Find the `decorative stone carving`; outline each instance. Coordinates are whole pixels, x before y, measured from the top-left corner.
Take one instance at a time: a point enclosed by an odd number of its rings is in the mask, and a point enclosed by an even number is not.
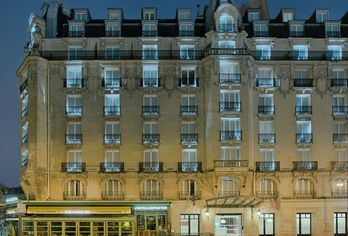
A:
[[[322,99],[323,97],[323,95],[329,90],[329,86],[328,81],[326,78],[328,77],[328,73],[325,67],[322,67],[318,65],[317,64],[314,68],[314,85],[318,94],[319,94]]]
[[[280,94],[282,94],[285,99],[287,94],[288,95],[289,95],[292,87],[291,82],[291,70],[289,66],[277,66],[276,70],[280,84],[279,88]]]

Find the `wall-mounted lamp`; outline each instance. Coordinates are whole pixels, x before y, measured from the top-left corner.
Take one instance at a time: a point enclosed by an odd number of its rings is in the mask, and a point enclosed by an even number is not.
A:
[[[205,212],[205,215],[208,216],[210,215],[209,210],[209,208],[207,208]]]

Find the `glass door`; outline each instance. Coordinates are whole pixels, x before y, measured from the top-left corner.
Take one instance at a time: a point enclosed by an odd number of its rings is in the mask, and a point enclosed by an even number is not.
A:
[[[215,219],[215,235],[218,236],[241,236],[242,234],[242,225],[241,220],[242,222],[242,216],[240,215],[217,215]]]

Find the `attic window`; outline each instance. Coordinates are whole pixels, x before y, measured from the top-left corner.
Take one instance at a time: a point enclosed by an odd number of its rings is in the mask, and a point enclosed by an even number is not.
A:
[[[287,22],[291,20],[294,20],[294,13],[292,12],[283,12],[282,15],[283,22]]]
[[[329,18],[329,12],[325,11],[317,11],[316,14],[316,21],[317,23],[321,23],[328,20]]]
[[[112,20],[121,20],[121,16],[120,13],[112,12],[113,13],[109,13],[109,19]]]
[[[144,15],[144,20],[155,20],[156,18],[156,14],[153,12],[145,12]]]
[[[88,16],[87,13],[83,12],[76,12],[74,15],[74,19],[77,20],[86,21],[88,20]]]
[[[255,11],[251,11],[249,12],[248,13],[248,21],[251,22],[255,21],[256,20],[260,20],[260,12]]]
[[[187,20],[191,19],[191,13],[189,12],[179,12],[178,15],[178,19],[181,20]]]

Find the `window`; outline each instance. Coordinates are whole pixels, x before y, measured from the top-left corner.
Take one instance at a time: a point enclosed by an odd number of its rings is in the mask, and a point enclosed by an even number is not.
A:
[[[219,41],[218,44],[218,48],[225,49],[232,49],[236,48],[236,42],[231,40],[227,40],[229,41]]]
[[[21,99],[21,117],[23,117],[27,115],[28,113],[28,93],[24,93],[24,96],[22,92],[21,96],[22,94]]]
[[[196,79],[195,72],[195,67],[182,67],[181,70],[181,78],[179,86],[182,87],[197,87],[198,85],[198,79]]]
[[[105,67],[104,70],[104,74],[103,87],[108,88],[120,88],[121,86],[121,78],[119,68],[113,68]]]
[[[182,160],[181,171],[186,172],[194,172],[198,171],[197,154],[197,149],[183,149],[182,152]]]
[[[105,59],[108,60],[116,60],[120,59],[120,51],[119,47],[106,47],[105,54]]]
[[[311,213],[298,213],[297,212],[296,217],[297,235],[300,236],[310,236],[311,234]]]
[[[144,17],[143,19],[146,20],[155,20],[156,18],[156,13],[154,12],[144,12],[143,18]]]
[[[143,65],[143,82],[142,86],[145,87],[157,87],[159,86],[158,71],[158,65]]]
[[[160,170],[159,163],[158,151],[157,149],[154,149],[150,150],[145,150],[144,153],[144,160],[143,167],[145,171],[148,171],[155,172]]]
[[[180,24],[179,27],[179,35],[183,37],[188,36],[194,36],[194,25],[192,24]]]
[[[348,162],[348,160],[347,149],[336,149],[335,152],[335,156],[337,161],[340,162]]]
[[[341,35],[340,28],[340,24],[338,23],[332,24],[332,23],[330,24],[326,24],[326,37],[340,37]]]
[[[156,116],[154,115],[159,115],[159,112],[158,99],[157,95],[144,95],[143,100],[143,115],[147,115],[152,116],[150,115]]]
[[[156,37],[157,35],[157,25],[155,24],[151,24],[145,23],[147,24],[143,24],[143,36],[146,37]]]
[[[276,194],[275,186],[273,181],[269,179],[261,179],[259,182],[259,189],[258,196],[261,197],[274,197]]]
[[[220,70],[220,75],[219,73],[221,83],[228,83],[239,84],[241,80],[240,74],[238,72],[238,64],[228,60],[220,60],[220,66],[219,64]]]
[[[83,12],[75,12],[74,17],[75,20],[83,21],[87,21],[89,19],[88,14],[89,13]]]
[[[303,37],[304,35],[304,28],[303,24],[290,24],[290,37]]]
[[[104,101],[104,115],[120,115],[120,94],[105,94]]]
[[[121,11],[119,12],[109,12],[108,15],[108,19],[111,20],[121,20],[122,18],[122,13]]]
[[[122,172],[123,170],[123,163],[120,163],[119,160],[119,151],[117,150],[106,150],[105,153],[105,159],[102,167],[102,172],[109,173]]]
[[[308,58],[308,45],[294,45],[293,48],[293,59],[298,60],[307,60]]]
[[[328,11],[324,11],[316,10],[316,22],[318,23],[322,23],[328,20],[329,20],[329,13]]]
[[[143,182],[141,186],[142,195],[142,199],[156,199],[160,198],[161,194],[160,186],[160,182],[157,180],[147,180]]]
[[[282,15],[283,22],[287,22],[293,20],[294,20],[294,13],[292,12],[283,12]]]
[[[337,198],[344,198],[348,197],[348,179],[342,178],[338,178],[336,179],[335,179],[333,187],[333,196]]]
[[[342,135],[347,133],[347,124],[343,121],[341,122],[337,122],[333,124],[333,133],[336,134],[342,134]]]
[[[221,118],[220,123],[221,137],[220,135],[221,140],[234,140],[239,141],[243,138],[241,137],[240,122],[240,118]]]
[[[117,180],[109,180],[105,182],[105,190],[104,195],[103,197],[107,199],[123,199],[123,187],[121,182]]]
[[[69,172],[83,172],[82,158],[82,154],[81,150],[71,150],[67,152],[67,166],[66,171]]]
[[[275,235],[274,231],[275,229],[275,225],[274,214],[272,213],[263,213],[260,215],[259,222],[259,235],[262,236],[268,236]]]
[[[228,196],[239,196],[240,194],[239,182],[236,178],[230,177],[224,177],[221,179],[220,186],[220,190],[219,197]]]
[[[199,235],[200,221],[199,222],[200,215],[198,214],[181,214],[180,219],[180,235]]]
[[[241,160],[241,153],[240,146],[222,146],[221,148],[220,159],[223,160]]]
[[[152,122],[144,122],[143,129],[143,143],[145,144],[149,143],[154,144],[159,143],[159,142],[158,123],[154,121]]]
[[[310,94],[296,94],[296,105],[295,110],[297,115],[311,114],[312,112],[311,102],[311,98]]]
[[[29,154],[27,149],[24,149],[21,153],[21,166],[27,166],[28,164],[28,160]]]
[[[311,149],[297,149],[297,160],[301,162],[307,162],[311,161]]]
[[[187,122],[189,121],[184,121],[182,122],[181,137],[181,142],[184,144],[196,144],[198,141],[198,136],[197,132],[196,123],[193,121]]]
[[[195,59],[195,50],[194,45],[180,45],[180,59],[189,60]]]
[[[269,45],[256,45],[256,58],[260,60],[267,60],[271,59],[271,46]]]
[[[259,152],[260,157],[259,155],[259,157],[261,162],[266,162],[273,163],[275,160],[274,153],[274,149],[260,149]],[[266,168],[266,166],[262,166],[261,164],[260,168],[263,167],[261,168]]]
[[[329,45],[327,51],[328,49],[327,56],[330,61],[331,60],[342,60],[342,46],[340,45]]]
[[[345,212],[335,212],[333,216],[333,218],[334,236],[338,236],[347,235],[347,213]]]
[[[72,37],[83,37],[84,35],[84,25],[82,24],[73,24],[69,23],[69,36]]]
[[[181,98],[181,115],[186,116],[196,116],[198,113],[198,108],[196,102],[196,95],[189,94],[187,95],[182,95]]]
[[[188,180],[181,181],[180,188],[180,199],[190,199],[197,198],[200,196],[198,196],[199,194],[197,190],[198,189],[198,185],[197,181],[188,179]]]
[[[156,60],[158,59],[157,46],[158,45],[143,45],[142,55],[142,59],[145,60]]]
[[[22,126],[21,131],[21,143],[23,144],[27,144],[28,142],[28,121]]]
[[[275,143],[276,141],[276,139],[273,126],[273,121],[259,121],[259,142],[260,144],[267,143]]]
[[[67,124],[67,128],[66,143],[69,144],[81,144],[82,142],[81,125],[81,123],[79,122],[70,122]]]
[[[345,69],[335,68],[332,70],[331,79],[331,86],[334,87],[347,87],[347,81],[346,74],[344,70]]]
[[[71,116],[81,116],[82,114],[82,100],[81,95],[67,95],[66,104],[66,115]]]
[[[257,87],[274,87],[276,86],[272,68],[258,68],[257,77]]]
[[[250,11],[249,9],[248,14],[248,22],[252,22],[258,20],[260,20],[260,12]]]
[[[113,23],[110,22],[106,23],[106,36],[109,37],[113,37],[120,36],[121,34],[121,27],[119,23]]]
[[[65,189],[65,196],[68,197],[83,197],[84,195],[83,185],[80,180],[71,180],[66,184]]]
[[[274,104],[273,94],[259,94],[259,99],[258,113],[262,115],[272,115],[275,113],[275,109]]]
[[[268,37],[268,25],[264,23],[254,23],[253,26],[254,33],[254,37]]]
[[[236,111],[241,111],[240,92],[239,90],[220,90],[220,110],[221,112]]]
[[[82,72],[82,66],[67,66],[66,70],[67,76],[65,84],[66,89],[67,88],[81,88],[83,87]]]
[[[219,32],[225,33],[226,32],[235,32],[235,25],[233,23],[233,18],[231,16],[227,15],[221,15],[219,19]]]
[[[178,19],[181,20],[188,20],[192,19],[191,15],[191,11],[178,11]]]
[[[296,142],[299,143],[312,143],[312,132],[311,121],[296,121]]]
[[[119,122],[110,121],[106,121],[108,122],[105,122],[105,126],[104,143],[107,144],[119,144],[121,141],[121,137],[120,133]]]
[[[69,46],[68,49],[68,60],[82,60],[83,58],[83,51],[81,46]]]
[[[296,191],[295,193],[297,198],[312,198],[314,195],[312,183],[310,179],[301,178],[297,180],[296,185]]]

